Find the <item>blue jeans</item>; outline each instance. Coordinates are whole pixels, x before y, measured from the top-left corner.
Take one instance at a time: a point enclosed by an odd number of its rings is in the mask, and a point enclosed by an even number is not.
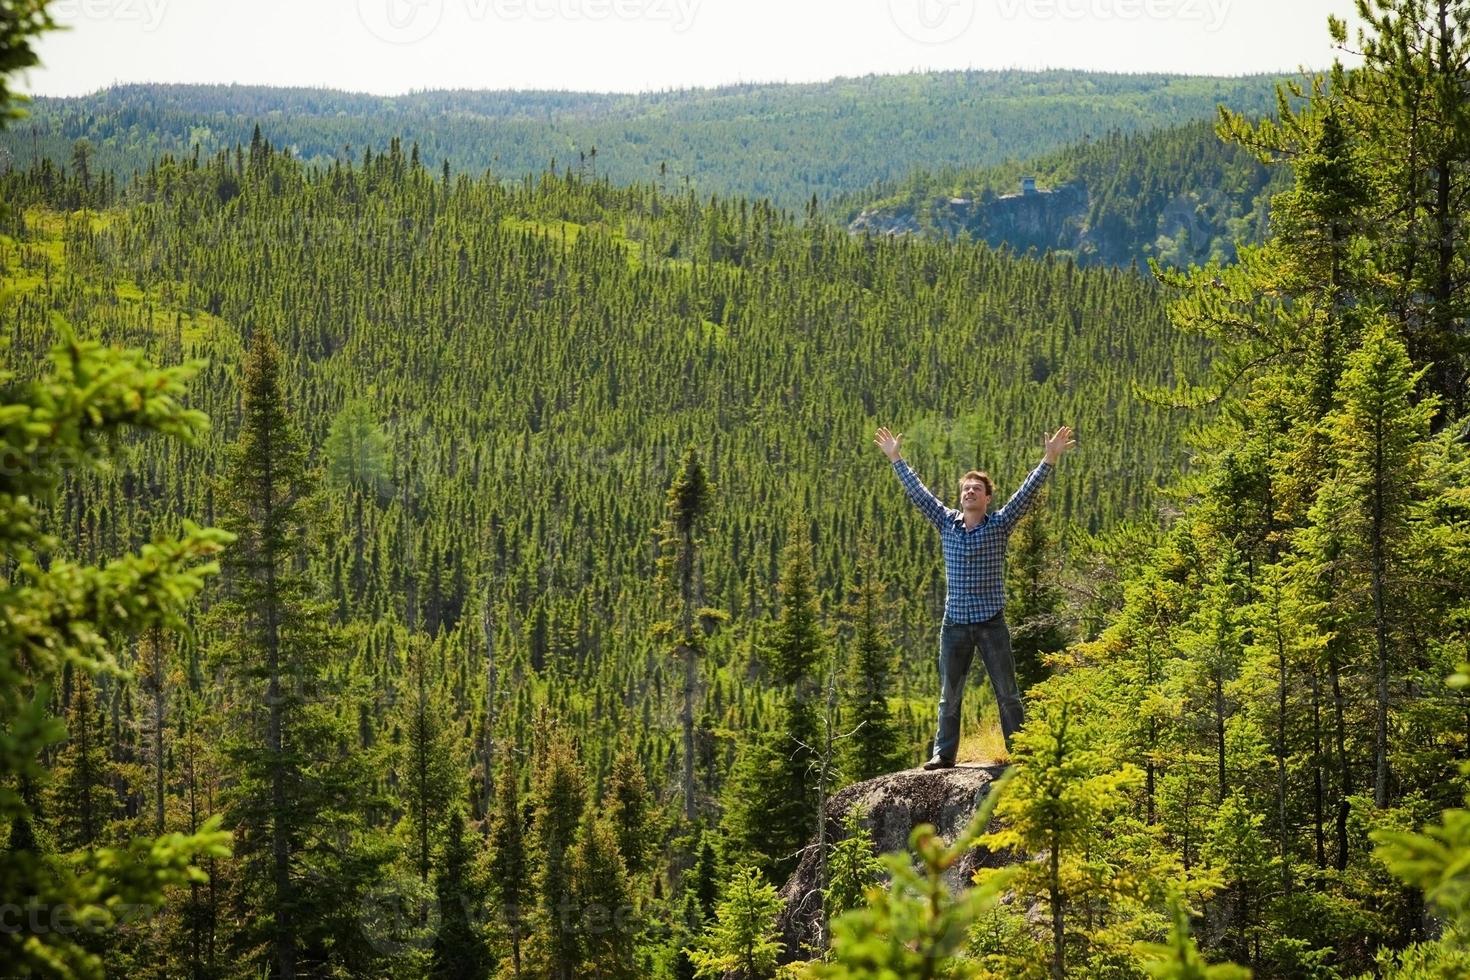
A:
[[[938,665],[941,683],[937,732],[933,745],[934,754],[947,761],[954,761],[958,746],[961,710],[964,688],[975,650],[978,647],[998,704],[1003,736],[1008,749],[1013,735],[1023,724],[1023,708],[1012,655],[1010,633],[1002,612],[989,620],[966,624],[950,623],[947,618],[941,626],[940,651]]]

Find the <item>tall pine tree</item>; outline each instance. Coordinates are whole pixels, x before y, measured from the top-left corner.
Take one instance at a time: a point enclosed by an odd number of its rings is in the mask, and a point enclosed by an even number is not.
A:
[[[861,554],[858,569],[859,580],[849,612],[852,633],[844,683],[843,727],[850,733],[844,741],[844,774],[853,780],[864,780],[904,767],[901,737],[889,702],[896,664],[896,654],[887,633],[888,613],[884,584],[878,574],[876,555],[869,547]]]
[[[306,553],[313,545],[313,483],[300,430],[287,410],[280,352],[269,330],[256,330],[243,369],[240,429],[219,494],[224,526],[237,536],[224,565],[225,596],[210,610],[215,652],[223,668],[229,701],[227,748],[236,776],[226,802],[228,821],[235,833],[240,867],[236,896],[240,906],[235,948],[246,955],[263,943],[268,952],[261,966],[273,977],[286,978],[332,965],[360,969],[375,953],[349,911],[375,872],[375,861],[353,844],[362,831],[360,811],[372,796],[365,758],[339,750],[347,740],[328,679],[335,649],[327,608],[305,568]]]

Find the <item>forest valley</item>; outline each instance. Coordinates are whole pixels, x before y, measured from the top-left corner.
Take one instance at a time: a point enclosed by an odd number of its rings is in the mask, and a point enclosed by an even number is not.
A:
[[[1274,115],[1219,111],[1218,138],[1278,170],[1266,233],[1200,265],[1121,268],[937,237],[854,235],[815,201],[794,215],[766,200],[613,180],[573,165],[513,180],[453,171],[400,138],[344,161],[306,163],[258,128],[247,144],[157,156],[123,182],[94,170],[89,146],[0,173],[0,973],[62,977],[997,978],[1467,977],[1470,966],[1470,97],[1470,0],[1361,0],[1356,23],[1330,22],[1331,38],[1363,63],[1283,85]],[[908,851],[879,856],[858,812],[830,838],[821,806],[844,787],[919,765],[933,733],[943,569],[934,537],[870,442],[876,425],[895,424],[914,469],[949,502],[965,469],[988,467],[1003,501],[1040,456],[1043,431],[1062,422],[1078,439],[1011,540],[1005,586],[1028,721],[965,831],[951,842],[916,827]],[[775,932],[780,887],[810,848],[821,849],[821,943],[786,950]],[[35,63],[29,40],[50,26],[44,0],[5,2],[0,72]],[[973,670],[960,759],[997,760],[996,708]],[[943,875],[976,846],[999,856],[959,891]]]

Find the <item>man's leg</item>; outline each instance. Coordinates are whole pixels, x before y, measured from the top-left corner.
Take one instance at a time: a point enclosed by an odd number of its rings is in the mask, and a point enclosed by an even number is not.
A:
[[[1009,629],[1002,614],[978,627],[981,655],[997,701],[1004,740],[1009,751],[1012,736],[1023,724],[1023,705],[1014,667]]]
[[[960,718],[963,693],[975,646],[972,629],[968,625],[945,622],[941,627],[939,660],[938,665],[941,687],[938,709],[937,731],[933,746],[935,756],[951,764],[955,759],[959,740]]]

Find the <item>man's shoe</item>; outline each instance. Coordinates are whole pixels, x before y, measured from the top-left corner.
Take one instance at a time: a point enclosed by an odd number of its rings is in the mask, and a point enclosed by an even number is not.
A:
[[[941,769],[953,768],[955,764],[953,760],[943,758],[936,754],[921,766],[925,771],[931,771]]]

